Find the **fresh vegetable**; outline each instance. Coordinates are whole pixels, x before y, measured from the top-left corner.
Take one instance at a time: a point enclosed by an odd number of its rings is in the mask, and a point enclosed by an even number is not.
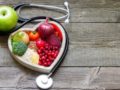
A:
[[[48,37],[47,42],[51,45],[56,46],[60,48],[61,44],[61,42],[59,38],[54,34],[53,33],[50,37],[49,35],[49,39]]]
[[[39,33],[35,31],[33,31],[29,33],[29,38],[31,41],[35,41],[35,40],[39,39]]]
[[[41,40],[37,40],[36,42],[36,46],[39,48],[44,47],[46,42],[40,39]]]
[[[27,33],[23,31],[20,31],[16,33],[12,38],[13,42],[17,42],[21,41],[25,43],[26,44],[30,43],[29,42],[29,37]]]
[[[54,33],[54,28],[51,24],[51,23],[48,22],[48,18],[47,17],[46,21],[41,24],[40,25],[37,30],[38,30],[38,32],[40,35],[42,39],[46,39],[47,38],[52,34]]]
[[[62,33],[60,29],[56,24],[52,23],[51,23],[54,28],[55,32],[55,35],[60,38],[61,42],[62,40]]]
[[[25,53],[27,49],[27,45],[23,42],[13,42],[12,45],[12,49],[14,54],[20,56],[24,55],[24,53]]]

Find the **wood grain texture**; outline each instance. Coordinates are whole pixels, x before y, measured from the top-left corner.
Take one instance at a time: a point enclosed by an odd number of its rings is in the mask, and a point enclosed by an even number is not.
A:
[[[50,90],[68,90],[66,89],[75,90],[108,90],[106,89],[110,90],[112,88],[117,89],[119,90],[120,86],[119,85],[120,80],[119,76],[120,74],[119,72],[120,68],[118,67],[100,67],[102,68],[96,67],[90,67],[92,68],[86,67],[65,67],[61,67],[58,71],[53,77],[54,78],[54,82],[53,89]],[[14,68],[16,67],[1,67],[0,70],[0,80],[1,80],[0,84],[0,88],[1,90],[5,88],[7,89],[5,90],[10,90],[12,88],[20,90],[28,90],[26,89],[33,90],[39,90],[37,86],[36,87],[35,78],[41,73],[34,72],[34,71],[32,72],[23,68],[24,67],[18,68],[20,67]],[[117,71],[116,72],[116,73],[113,72]],[[9,76],[8,74],[9,72]]]
[[[88,8],[91,8],[89,7],[96,8],[104,8],[115,7],[119,7],[120,5],[120,1],[118,0],[67,0],[70,4],[71,7]],[[42,4],[40,3],[45,4],[58,5],[62,5],[65,0],[50,0],[52,1],[46,0],[11,0],[3,1],[5,0],[0,0],[0,3],[3,4],[11,4],[26,3],[35,3]]]
[[[9,89],[9,90],[41,90],[41,89],[37,89],[36,88],[35,89],[33,88],[33,89],[30,88],[25,88],[25,89],[20,88],[19,89],[18,88],[16,89],[16,88],[0,88],[0,90],[8,90]],[[73,90],[73,89],[63,89],[63,88],[59,89],[58,88],[57,89],[49,89],[49,90]],[[74,89],[74,90],[91,90],[91,89]],[[104,90],[104,89],[94,89],[94,90]],[[93,90],[93,89],[92,89]]]
[[[60,68],[57,73],[53,76],[54,78],[54,83],[53,87],[54,89],[61,88],[61,89],[68,88],[75,89],[73,88],[78,89],[88,89],[86,88],[91,89],[89,88],[94,89],[98,87],[94,86],[89,86],[90,82],[90,78],[91,80],[94,73],[95,71],[96,73],[97,68],[86,68],[88,67],[84,68],[74,67],[75,68],[71,67],[72,68],[68,67],[64,67],[66,68]],[[41,73],[33,72],[35,71],[31,72],[30,71],[23,68],[24,67],[19,68],[21,67],[1,67],[0,70],[0,80],[1,80],[0,84],[0,88],[15,88],[23,90],[26,88],[33,89],[37,88],[36,84],[35,83],[35,78]],[[9,72],[9,76],[8,74]]]
[[[89,66],[94,65],[99,66],[110,65],[117,66],[119,65],[120,53],[120,23],[119,25],[120,19],[120,0],[67,0],[70,4],[71,16],[70,24],[66,26],[66,29],[69,35],[70,39],[70,44],[69,51],[66,58],[62,65],[53,77],[54,79],[54,84],[51,90],[111,90],[115,89],[119,90],[120,88],[120,79],[119,77],[120,75],[119,70],[120,72],[120,67],[79,67],[81,66],[85,66],[84,62],[85,60],[88,65]],[[8,36],[0,36],[0,90],[39,90],[35,83],[35,79],[40,73],[32,71],[26,68],[14,61],[12,57],[11,57],[7,48],[7,40]],[[27,3],[48,4],[63,7],[63,4],[64,0],[5,0],[0,0],[0,4],[13,5],[13,6],[20,3]],[[50,12],[52,11],[42,10],[38,9],[34,8],[30,11],[26,8],[23,12],[22,14],[25,18],[26,17],[36,16],[35,12],[38,15],[43,15],[54,16],[59,16],[63,15],[59,13]],[[24,27],[32,27],[32,24],[29,25]],[[92,62],[88,63],[89,59]],[[81,63],[80,61],[81,58]],[[38,11],[39,10],[39,14]]]
[[[74,23],[73,22],[77,23],[75,22],[79,23],[78,22],[82,23],[93,22],[91,23],[96,22],[94,23],[100,22],[98,23],[102,22],[100,23],[104,22],[102,23],[109,22],[109,23],[116,22],[120,22],[120,8],[70,8],[71,15],[72,19],[71,17],[70,22]],[[31,8],[31,10],[28,9],[30,8],[25,7],[27,8],[24,8],[21,12],[21,16],[28,18],[33,17],[37,15],[38,17],[38,15],[42,16],[57,17],[64,15],[58,11],[53,11],[49,10],[51,11],[41,8]]]

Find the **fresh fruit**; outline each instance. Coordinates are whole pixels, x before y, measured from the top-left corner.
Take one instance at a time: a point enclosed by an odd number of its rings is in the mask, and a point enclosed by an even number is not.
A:
[[[47,38],[52,34],[54,33],[54,28],[48,21],[48,17],[45,22],[41,23],[37,29],[37,30],[39,33],[42,39],[46,39]]]
[[[62,33],[60,29],[56,24],[52,23],[51,23],[54,28],[55,32],[55,35],[59,37],[62,42]]]
[[[39,55],[35,50],[28,48],[24,55],[20,57],[24,58],[22,59],[33,64],[37,64],[38,66],[39,62],[39,58],[40,59]]]
[[[24,53],[25,53],[27,49],[27,45],[25,43],[21,42],[13,42],[12,45],[12,49],[14,54],[20,56],[24,55]]]
[[[54,34],[53,34],[51,35],[50,35],[48,39],[46,41],[50,44],[54,46],[60,47],[61,46],[61,42],[59,38]]]
[[[38,54],[36,53],[38,52],[34,52],[31,56],[31,62],[34,64],[38,64],[39,63],[39,59],[40,59]]]
[[[36,46],[39,48],[43,48],[44,47],[46,42],[40,39],[41,40],[37,40],[36,42]]]
[[[16,33],[12,38],[13,42],[20,41],[21,41],[27,44],[29,43],[29,37],[27,33],[23,31],[20,31]]]
[[[33,31],[29,33],[29,38],[31,41],[35,41],[35,40],[39,39],[39,33],[35,31]]]
[[[46,66],[46,67],[50,66],[55,59],[58,55],[59,51],[59,48],[55,46],[49,45],[51,44],[46,43],[44,47],[43,48],[39,48],[37,51],[40,57],[41,57],[39,61],[39,65]]]
[[[18,17],[16,11],[12,8],[8,6],[0,6],[0,31],[6,32],[10,32],[8,31],[12,30],[12,27],[13,29],[16,25],[18,20]]]

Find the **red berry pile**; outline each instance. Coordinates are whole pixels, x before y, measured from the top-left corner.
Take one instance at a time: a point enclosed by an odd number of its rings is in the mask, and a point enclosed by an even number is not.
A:
[[[36,44],[38,48],[37,53],[38,51],[39,57],[40,55],[39,65],[46,66],[46,67],[50,66],[57,56],[59,52],[59,48],[57,46],[53,46],[49,44],[46,42],[43,43],[43,41],[40,42],[42,42],[41,45],[37,45],[37,42]]]

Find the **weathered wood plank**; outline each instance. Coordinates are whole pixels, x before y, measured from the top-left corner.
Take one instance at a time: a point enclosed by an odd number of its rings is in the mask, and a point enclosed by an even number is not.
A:
[[[26,89],[18,88],[20,89],[16,88],[0,88],[0,90],[40,90],[38,87],[37,89],[35,88],[30,89],[32,88],[24,88]],[[62,89],[64,88],[59,88],[55,89],[48,89],[51,90],[73,90],[73,89],[68,88]],[[78,89],[74,88],[74,90],[91,90],[92,89],[81,89],[80,88]],[[105,90],[103,89],[93,89],[92,90]],[[107,89],[106,88],[106,90],[107,90]],[[109,90],[110,90],[110,89],[109,88]]]
[[[84,22],[85,23],[90,22],[94,23],[92,22],[100,23],[111,22],[109,23],[114,22],[118,22],[116,23],[120,22],[120,8],[72,8],[70,9],[71,13],[71,18],[70,22]]]
[[[120,22],[120,15],[119,17],[120,13],[120,8],[70,8],[71,15],[70,22],[78,22],[76,23],[81,22],[86,22],[84,23],[89,22]],[[58,12],[46,10],[42,8],[43,9],[37,8],[32,8],[30,9],[32,10],[28,10],[31,8],[25,8],[21,11],[21,16],[28,18],[40,15],[41,16],[48,16],[57,17],[62,16],[62,14]]]
[[[16,89],[22,88],[20,89],[25,88],[37,88],[36,84],[35,83],[35,79],[40,73],[29,71],[21,67],[22,68],[15,67],[17,68],[11,67],[1,67],[0,70],[0,88],[18,88]],[[62,89],[66,88],[91,88],[89,87],[88,87],[89,79],[90,76],[87,76],[91,74],[91,71],[95,70],[97,68],[89,68],[85,67],[87,68],[60,68],[59,70],[54,77],[54,84],[53,88],[64,88]],[[95,87],[90,87],[93,88]]]
[[[120,68],[118,67],[103,67],[99,70],[100,71],[96,73],[96,77],[95,75],[94,77],[91,81],[91,84],[89,85],[100,85],[98,86],[103,87],[109,89],[118,89],[119,90],[120,89],[119,85],[120,87],[120,77],[119,79],[120,74],[119,70]]]
[[[118,0],[68,0],[69,4],[70,2],[70,7],[74,7],[87,8],[94,7],[92,8],[96,8],[103,7],[101,8],[106,7],[104,8],[113,7],[119,7],[120,5],[120,1]],[[50,0],[52,1],[46,0],[16,0],[18,1],[14,0],[10,0],[4,1],[5,0],[0,0],[0,3],[3,4],[3,3],[10,4],[26,3],[36,3],[40,4],[38,3],[42,4],[41,3],[45,4],[49,4],[54,5],[52,4],[57,5],[63,5],[64,0]]]
[[[119,42],[120,36],[120,28],[119,30],[120,24],[118,23],[73,23],[69,25],[69,28],[66,28],[67,31],[69,35],[71,43],[76,42],[80,43],[83,42],[95,42],[93,43],[97,45],[105,41],[109,42],[110,41],[114,41],[118,40]],[[105,46],[107,46],[106,44]]]
[[[0,88],[0,90],[40,90],[38,87],[37,89],[35,88],[30,89],[32,88],[24,88],[26,89],[22,88],[24,89],[20,88]],[[48,89],[51,90],[74,90],[69,88],[67,89],[63,89],[59,88],[61,89],[58,88],[56,89]],[[73,89],[76,90],[83,90],[81,89]],[[102,89],[98,89],[96,90],[100,90]]]
[[[18,84],[17,83],[19,80],[23,75],[24,74],[27,72],[22,71],[22,67],[21,69],[19,68],[20,69],[16,68],[9,67],[11,68],[7,67],[7,68],[2,67],[4,68],[0,67],[0,87],[14,87]]]
[[[103,68],[105,67],[100,68],[92,67],[91,68],[85,67],[63,67],[65,68],[60,68],[57,73],[53,76],[54,80],[53,90],[57,90],[59,88],[61,90],[66,90],[68,89],[73,90],[71,89],[78,90],[82,89],[87,90],[102,90],[119,89],[120,87],[120,80],[119,75],[120,77],[120,71],[119,73],[120,68],[118,67],[111,67]],[[9,88],[5,90],[10,90],[10,88],[17,88],[17,90],[22,90],[33,89],[38,90],[38,89],[35,83],[35,78],[40,74],[36,72],[29,71],[23,68],[5,67],[1,67],[0,70],[0,89],[3,88]],[[116,74],[115,72],[116,70]],[[9,76],[8,74],[9,72]]]

